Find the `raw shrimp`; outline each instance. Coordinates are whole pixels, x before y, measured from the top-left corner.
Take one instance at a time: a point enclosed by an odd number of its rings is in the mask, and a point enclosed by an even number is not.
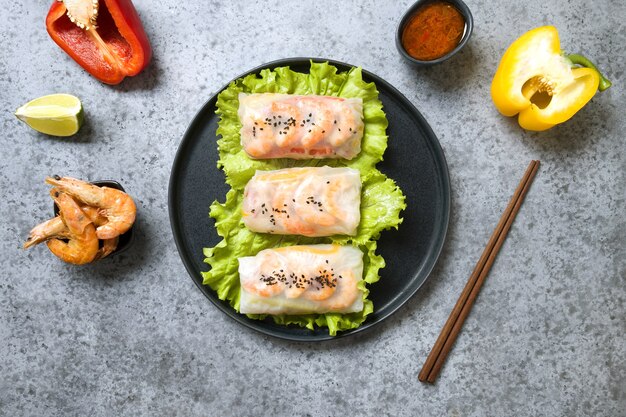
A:
[[[94,206],[100,209],[100,213],[109,220],[104,225],[97,227],[96,232],[99,239],[112,239],[128,231],[134,222],[136,215],[136,207],[134,202],[130,196],[124,192],[113,188],[96,186],[87,182],[72,178],[55,176],[46,178],[46,182],[59,188],[59,190],[68,194],[86,204],[90,206]]]
[[[51,193],[60,210],[60,217],[68,230],[67,242],[56,238],[48,240],[47,244],[52,253],[64,261],[73,264],[85,264],[93,261],[98,252],[99,244],[95,228],[93,224],[70,195],[53,188]]]

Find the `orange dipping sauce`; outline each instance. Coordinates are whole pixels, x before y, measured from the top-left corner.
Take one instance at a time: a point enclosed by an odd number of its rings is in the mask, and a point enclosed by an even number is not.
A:
[[[408,22],[402,32],[402,44],[409,55],[418,60],[429,61],[442,57],[451,51],[459,44],[465,29],[465,20],[459,11],[452,4],[442,1],[437,1],[427,4],[417,10]]]

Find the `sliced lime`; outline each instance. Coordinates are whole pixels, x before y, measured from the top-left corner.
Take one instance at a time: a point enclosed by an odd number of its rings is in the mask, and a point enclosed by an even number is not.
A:
[[[79,99],[73,95],[65,94],[52,94],[35,99],[17,109],[15,113],[16,117],[24,122],[32,128],[42,133],[54,136],[60,136],[64,137],[73,135],[78,132],[83,122],[83,108]]]

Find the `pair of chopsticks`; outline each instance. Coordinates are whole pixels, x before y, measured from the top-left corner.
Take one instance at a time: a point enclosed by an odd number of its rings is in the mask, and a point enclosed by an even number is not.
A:
[[[533,160],[528,167],[513,196],[510,201],[469,279],[425,362],[418,376],[419,381],[433,383],[437,376],[460,331],[463,324],[471,309],[483,283],[503,243],[527,193],[539,167],[539,161]]]

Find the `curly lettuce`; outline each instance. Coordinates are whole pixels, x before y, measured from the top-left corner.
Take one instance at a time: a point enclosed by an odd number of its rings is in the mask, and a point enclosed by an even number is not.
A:
[[[225,173],[227,184],[231,187],[223,203],[216,201],[210,206],[210,217],[214,218],[217,232],[222,239],[214,248],[204,248],[205,261],[212,269],[203,273],[204,283],[212,288],[221,300],[227,300],[235,310],[239,311],[240,287],[238,269],[238,257],[256,255],[262,249],[303,244],[331,243],[355,245],[364,252],[364,277],[360,285],[363,292],[364,308],[361,312],[346,314],[333,313],[302,315],[283,315],[271,316],[276,323],[301,326],[313,330],[315,326],[327,327],[330,335],[359,327],[373,310],[373,303],[367,298],[369,293],[367,285],[379,281],[379,270],[385,266],[384,258],[376,254],[377,240],[384,229],[397,228],[402,221],[399,213],[406,207],[404,194],[394,182],[375,168],[376,164],[382,160],[387,144],[386,130],[388,123],[375,84],[364,82],[360,67],[338,73],[337,68],[327,63],[311,63],[310,73],[293,72],[289,67],[262,70],[259,75],[253,74],[234,81],[218,95],[216,113],[220,115],[217,132],[219,156],[217,164]],[[287,159],[253,160],[246,155],[241,146],[239,133],[241,126],[237,113],[239,104],[238,97],[239,92],[256,93],[316,94],[344,97],[359,97],[363,99],[365,129],[360,154],[352,160],[295,160]],[[335,236],[319,238],[265,234],[252,232],[245,227],[242,218],[243,188],[257,170],[273,170],[292,167],[323,165],[354,168],[360,171],[362,182],[361,219],[356,236]],[[247,315],[254,319],[264,319],[266,315]]]

